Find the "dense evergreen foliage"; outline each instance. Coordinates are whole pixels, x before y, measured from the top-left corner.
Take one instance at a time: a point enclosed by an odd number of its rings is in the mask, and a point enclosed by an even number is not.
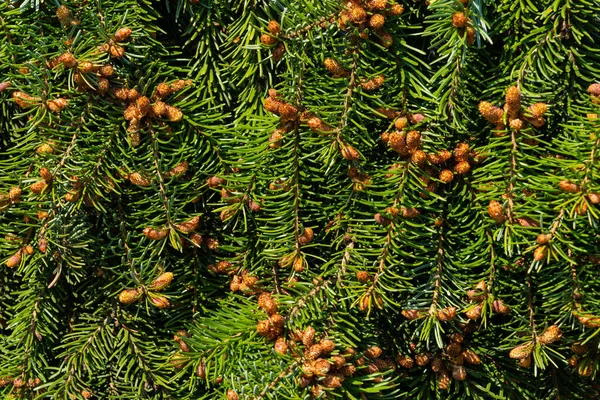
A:
[[[0,388],[2,398],[25,399],[334,399],[594,399],[600,397],[600,166],[600,0],[348,0],[244,0],[101,0],[94,1],[4,0],[0,2],[0,244]]]

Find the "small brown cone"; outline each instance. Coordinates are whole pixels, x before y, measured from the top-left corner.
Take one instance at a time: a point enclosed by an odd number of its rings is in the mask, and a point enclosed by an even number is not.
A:
[[[13,268],[17,267],[21,263],[22,257],[22,250],[18,250],[15,254],[10,257],[6,262],[6,266],[9,268]]]
[[[173,277],[173,273],[171,272],[165,272],[158,276],[148,287],[151,290],[156,291],[160,291],[164,289],[170,285],[172,281]]]
[[[490,103],[486,101],[479,102],[478,108],[480,112],[489,123],[497,124],[501,122],[504,114],[503,110],[498,107],[494,106]]]
[[[447,370],[443,370],[438,373],[438,388],[441,390],[448,390],[451,384],[451,378],[449,373]]]
[[[465,362],[472,365],[478,365],[482,362],[481,361],[480,357],[472,350],[471,349],[467,349],[462,352],[462,355]]]
[[[151,300],[152,305],[160,309],[164,309],[170,307],[170,304],[167,298],[163,296],[158,296],[156,297],[150,297],[150,302]]]
[[[125,28],[120,28],[115,34],[113,39],[117,42],[121,42],[127,40],[130,36],[132,32],[132,28],[123,27]]]
[[[541,102],[533,104],[529,108],[528,106],[529,113],[530,112],[532,117],[535,118],[540,118],[544,116],[544,115],[547,111],[547,104],[542,102]]]
[[[166,229],[143,228],[143,234],[147,237],[152,240],[161,240],[166,237],[170,230]]]
[[[482,304],[479,304],[474,307],[468,310],[465,314],[469,319],[474,320],[481,318],[482,312],[482,308],[483,308]]]
[[[457,380],[462,381],[466,379],[467,375],[465,367],[461,365],[454,365],[452,372],[452,377]]]
[[[521,96],[519,88],[516,86],[512,86],[507,89],[505,98],[506,100],[506,105],[509,113],[515,113],[515,114],[519,112],[521,107]]]
[[[281,34],[281,28],[280,24],[276,21],[275,20],[271,20],[268,24],[268,28],[269,32],[273,35],[278,35],[280,32]]]
[[[564,180],[559,182],[559,188],[563,191],[570,193],[577,193],[581,191],[581,187],[567,180]]]
[[[385,22],[385,18],[383,15],[379,14],[374,14],[370,17],[369,22],[369,26],[374,29],[378,30],[382,28],[384,26]]]
[[[489,205],[488,206],[488,213],[493,220],[497,223],[501,223],[505,221],[506,217],[504,214],[502,206],[499,202],[494,200],[495,201],[490,201]]]
[[[532,352],[534,347],[534,343],[531,341],[517,346],[512,349],[509,353],[509,357],[513,359],[522,360],[530,356]]]
[[[558,340],[562,337],[562,332],[560,328],[556,325],[551,325],[540,335],[538,339],[541,345],[551,344],[552,343]]]
[[[141,287],[136,289],[126,289],[122,291],[121,292],[118,297],[119,302],[120,302],[127,305],[131,304],[138,300],[142,295],[142,291]]]
[[[496,299],[493,303],[492,308],[494,313],[500,314],[504,314],[505,315],[510,313],[510,308],[504,304],[502,300]]]
[[[454,173],[451,171],[447,169],[443,169],[445,170],[442,170],[439,176],[440,181],[441,181],[444,183],[451,183],[454,178]]]
[[[452,25],[457,28],[462,28],[466,27],[468,21],[466,15],[461,12],[457,12],[453,14],[451,21],[452,21]]]
[[[519,367],[524,368],[528,368],[530,367],[532,362],[532,357],[530,353],[529,355],[524,358],[519,360],[517,364]]]
[[[450,321],[454,319],[456,315],[457,308],[452,306],[453,307],[447,307],[443,309],[437,311],[437,318],[442,321]]]
[[[547,258],[548,251],[548,247],[546,246],[539,246],[534,250],[533,257],[535,261],[542,261]]]

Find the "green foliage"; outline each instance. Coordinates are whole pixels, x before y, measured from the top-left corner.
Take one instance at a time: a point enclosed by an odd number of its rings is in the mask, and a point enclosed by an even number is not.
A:
[[[600,208],[600,69],[600,4],[598,0],[485,1],[481,0],[381,1],[165,1],[139,0],[90,2],[26,0],[0,3],[0,241],[3,265],[0,269],[0,388],[3,398],[104,399],[306,399],[310,398],[387,399],[511,399],[598,398],[600,365]]]

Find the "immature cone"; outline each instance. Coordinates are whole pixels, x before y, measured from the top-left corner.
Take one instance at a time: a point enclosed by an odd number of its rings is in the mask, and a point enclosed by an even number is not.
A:
[[[118,297],[119,302],[120,302],[127,305],[131,304],[138,300],[142,295],[142,291],[141,287],[136,289],[126,289],[121,292]]]
[[[369,26],[372,28],[377,30],[382,28],[384,26],[385,22],[385,18],[383,15],[379,14],[374,14],[370,17],[369,22]]]
[[[482,310],[482,304],[480,304],[476,306],[467,311],[465,314],[469,319],[474,320],[481,318]]]
[[[504,314],[505,315],[510,313],[510,308],[504,304],[501,300],[496,299],[493,302],[492,308],[494,313],[500,314]]]
[[[446,183],[450,183],[453,179],[454,178],[454,174],[450,170],[446,169],[441,171],[439,178],[442,182]]]
[[[532,352],[534,347],[534,343],[531,341],[517,346],[510,350],[509,357],[513,359],[522,360],[530,356]]]
[[[362,283],[366,283],[370,281],[371,280],[371,276],[365,271],[358,271],[356,275],[357,279]]]
[[[515,130],[516,131],[520,131],[523,127],[524,125],[522,120],[517,118],[510,120],[509,124],[511,128]]]
[[[419,132],[415,130],[408,132],[406,136],[406,145],[410,150],[416,149],[420,146],[421,142],[421,136],[420,132]]]
[[[519,112],[521,108],[521,96],[519,88],[516,86],[512,86],[507,89],[505,98],[506,100],[506,106],[510,114],[511,113],[515,113],[515,114]]]
[[[452,372],[452,376],[454,379],[462,381],[466,379],[467,375],[465,367],[461,365],[454,365]]]
[[[548,252],[548,247],[544,245],[545,246],[538,246],[534,251],[533,257],[535,261],[541,261],[545,259],[546,259]]]
[[[133,184],[144,187],[147,187],[151,185],[151,181],[148,179],[144,177],[139,173],[138,172],[134,172],[134,173],[127,175],[126,178]]]
[[[466,31],[466,40],[468,45],[472,45],[475,42],[476,34],[475,30],[471,27],[467,27],[465,33]]]
[[[394,124],[396,129],[401,130],[405,128],[408,124],[408,122],[407,118],[403,117],[399,118],[394,122]]]
[[[275,20],[271,20],[268,24],[268,28],[269,32],[273,35],[278,35],[280,32],[281,34],[281,28],[280,24],[276,21]]]
[[[45,144],[47,143],[41,145],[36,149],[36,153],[41,155],[42,154],[50,154],[53,152],[53,148],[48,144]]]
[[[472,350],[471,349],[467,349],[462,352],[462,355],[465,362],[472,365],[478,365],[482,362],[481,361],[480,357]]]
[[[15,254],[10,257],[6,262],[6,266],[9,268],[14,268],[18,266],[21,262],[22,256],[22,250],[18,250]]]
[[[552,237],[552,234],[541,234],[537,236],[536,240],[537,244],[542,245],[546,245]]]
[[[46,189],[47,185],[47,183],[46,182],[42,180],[35,183],[30,186],[30,190],[34,193],[36,194],[40,194]]]
[[[126,28],[121,28],[115,33],[114,38],[115,42],[120,42],[124,41],[128,39],[132,32],[133,31],[129,28],[125,27]]]
[[[592,84],[588,87],[588,91],[591,95],[596,96],[600,96],[600,83],[596,83]]]
[[[416,150],[412,155],[411,157],[411,161],[418,166],[421,167],[424,165],[427,159],[427,156],[424,151],[420,150]]]
[[[564,180],[559,182],[559,188],[564,191],[570,193],[577,193],[581,191],[581,187],[567,180]]]
[[[302,334],[301,340],[303,344],[305,347],[309,347],[313,345],[314,343],[315,334],[316,332],[314,328],[310,326],[306,328]]]
[[[467,23],[467,18],[465,14],[461,12],[457,12],[453,14],[452,19],[452,25],[457,28],[462,28],[466,27]]]
[[[365,22],[367,17],[366,11],[362,7],[355,5],[349,10],[349,20],[356,24],[360,24]]]
[[[386,8],[387,6],[388,1],[386,0],[370,0],[368,4],[369,11],[370,10],[382,10]]]
[[[421,313],[417,310],[402,310],[401,312],[402,316],[403,316],[409,320],[413,320],[417,319],[421,317]]]
[[[404,368],[409,369],[413,368],[414,366],[414,361],[410,356],[406,355],[403,356],[399,355],[397,359],[398,364]]]
[[[589,202],[595,205],[600,204],[600,194],[598,193],[590,193],[587,195]]]
[[[520,367],[524,368],[528,368],[531,366],[532,358],[531,354],[524,358],[519,360],[517,364]]]
[[[22,192],[21,188],[17,186],[13,186],[9,191],[8,196],[10,202],[17,204],[16,203],[20,202],[20,199]]]
[[[586,344],[584,345],[580,343],[574,343],[571,345],[571,349],[575,354],[580,355],[582,355],[586,353],[589,349],[589,346]]]
[[[343,145],[345,146],[341,147],[340,152],[343,158],[350,161],[353,160],[357,160],[360,156],[360,155],[357,150],[353,147],[349,145]]]
[[[532,105],[527,108],[530,112],[532,117],[535,118],[540,118],[544,116],[544,115],[547,111],[547,104],[542,102],[540,102]]]
[[[112,45],[109,50],[110,53],[112,57],[117,58],[121,58],[124,56],[125,52],[124,48],[118,45]]]
[[[227,400],[239,400],[239,399],[238,395],[236,391],[230,389],[230,390],[227,391]]]
[[[480,112],[490,123],[497,124],[501,122],[503,117],[504,112],[501,108],[494,106],[490,103],[486,101],[481,101],[478,106]]]
[[[448,371],[447,370],[443,370],[438,373],[438,388],[441,390],[448,390],[451,384],[451,378]]]
[[[63,53],[62,55],[58,57],[57,61],[59,64],[63,64],[65,68],[73,68],[77,65],[77,61],[75,57],[70,53]]]
[[[277,39],[272,36],[268,34],[263,34],[260,36],[260,40],[263,45],[268,45],[266,46],[274,45],[276,42],[277,44]]]
[[[382,353],[382,349],[380,347],[376,346],[371,346],[364,352],[364,356],[365,356],[372,359],[380,357]]]
[[[160,291],[164,289],[169,286],[172,281],[173,277],[173,273],[171,272],[165,272],[158,276],[148,287],[151,290],[156,291]]]
[[[151,297],[150,300],[153,306],[154,306],[160,309],[164,309],[170,307],[170,304],[167,298],[163,296],[158,296],[156,297]]]
[[[404,10],[403,6],[399,4],[394,4],[389,11],[389,14],[395,16],[401,15],[402,14]]]
[[[166,237],[170,230],[166,229],[143,228],[143,234],[147,237],[152,240],[161,240]]]
[[[198,226],[200,221],[200,217],[198,216],[194,216],[196,217],[193,217],[187,221],[179,224],[174,224],[175,227],[179,230],[185,233],[188,233],[195,230]]]
[[[103,65],[99,70],[100,75],[104,77],[109,77],[113,75],[114,73],[114,68],[110,65]]]
[[[313,232],[312,228],[306,226],[303,232],[298,238],[298,243],[303,246],[309,243],[313,240],[314,236],[314,232]]]
[[[558,340],[562,337],[562,332],[558,326],[556,325],[551,325],[540,335],[538,339],[541,345],[551,344],[552,343]]]
[[[276,341],[274,345],[274,352],[280,355],[286,355],[288,351],[289,347],[289,346],[284,338],[280,337]]]
[[[470,164],[466,161],[460,161],[455,167],[455,171],[460,175],[466,175],[470,170]]]
[[[364,90],[369,90],[369,91],[378,89],[380,87],[384,84],[385,79],[383,75],[379,75],[377,76],[372,78],[367,81],[362,83],[361,86]]]
[[[504,214],[501,204],[497,201],[493,200],[495,201],[490,201],[489,205],[488,206],[488,213],[493,220],[497,223],[501,223],[505,221],[506,217]]]
[[[58,113],[64,110],[67,106],[67,102],[65,99],[59,98],[47,102],[47,106],[50,111]]]
[[[450,321],[454,319],[456,315],[457,308],[452,306],[453,307],[447,307],[443,309],[437,311],[437,318],[442,321]]]
[[[334,77],[344,76],[348,75],[348,71],[342,67],[340,63],[334,59],[332,58],[326,58],[324,61],[324,65],[327,70],[334,75]]]

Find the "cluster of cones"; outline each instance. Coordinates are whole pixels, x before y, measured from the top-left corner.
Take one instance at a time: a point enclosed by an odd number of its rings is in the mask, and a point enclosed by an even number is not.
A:
[[[418,130],[414,129],[414,125],[424,120],[424,116],[420,114],[410,114],[396,118],[394,123],[396,130],[392,132],[384,132],[381,136],[382,142],[402,157],[409,159],[414,164],[426,172],[421,178],[428,192],[435,192],[437,188],[437,183],[430,180],[429,176],[434,176],[439,169],[438,180],[443,183],[449,183],[453,181],[456,174],[465,175],[471,171],[472,165],[480,162],[484,158],[476,152],[471,150],[467,143],[459,143],[454,151],[446,150],[427,154],[421,149],[422,141],[422,135]]]
[[[13,91],[12,96],[16,104],[20,107],[25,109],[34,107],[38,106],[42,104],[42,100],[40,97],[32,96],[24,92],[20,91]],[[46,101],[45,105],[47,109],[53,112],[58,113],[62,111],[67,107],[68,103],[66,99],[62,98],[57,98],[55,99]]]
[[[472,350],[464,347],[465,334],[470,333],[471,325],[466,325],[462,333],[453,333],[446,336],[448,340],[448,344],[434,354],[430,352],[417,352],[417,344],[413,342],[409,345],[410,354],[398,354],[396,361],[402,368],[409,370],[415,367],[424,367],[429,366],[436,375],[439,389],[446,390],[450,387],[452,380],[464,381],[467,377],[467,370],[465,365],[471,365],[473,366],[481,364],[481,358]]]
[[[472,45],[475,40],[475,32],[472,21],[463,11],[458,11],[453,14],[451,20],[452,25],[457,28],[461,37],[466,37],[466,41],[468,45]],[[469,3],[469,0],[459,0],[463,7],[467,7]]]
[[[268,24],[268,28],[269,34],[265,33],[260,36],[260,40],[263,45],[268,46],[274,46],[272,52],[272,56],[275,61],[280,61],[285,53],[285,45],[280,39],[282,32],[280,24],[276,20],[271,20]]]
[[[578,343],[580,342],[571,344],[571,349],[574,354],[568,361],[570,366],[577,369],[578,374],[583,377],[588,377],[592,376],[594,369],[594,365],[597,361],[596,362],[597,355],[592,349],[597,346],[597,342],[596,344],[591,346],[588,344]]]
[[[384,0],[350,0],[345,3],[346,8],[340,14],[337,21],[339,28],[346,31],[351,26],[356,27],[362,39],[368,39],[370,29],[374,32],[381,45],[387,48],[393,44],[393,39],[391,35],[383,29],[387,18],[401,15],[404,10],[403,6],[392,1]]]
[[[172,122],[179,122],[183,118],[183,114],[179,108],[166,104],[163,100],[167,97],[179,91],[192,84],[190,80],[177,80],[170,84],[162,83],[158,84],[151,102],[149,98],[140,94],[136,89],[118,88],[113,90],[113,95],[118,99],[128,104],[124,112],[124,117],[129,123],[128,131],[130,132],[131,144],[136,147],[140,142],[139,132],[143,118],[153,118],[151,119],[165,118]]]
[[[532,358],[532,353],[535,347],[536,341],[532,340],[515,347],[509,352],[509,357],[518,361],[518,365],[523,368],[528,368],[531,366]],[[556,342],[562,337],[562,332],[557,325],[551,325],[539,336],[537,338],[537,342],[542,346]]]
[[[493,134],[497,136],[503,136],[507,125],[517,132],[526,128],[528,123],[536,128],[540,128],[546,123],[543,117],[547,111],[547,107],[546,103],[540,102],[534,104],[526,108],[522,107],[520,89],[516,86],[512,86],[507,89],[505,98],[506,102],[503,108],[499,108],[486,101],[481,101],[478,106],[480,112],[485,119],[495,125],[496,132]]]
[[[304,246],[312,242],[314,238],[314,233],[311,227],[305,227],[302,232],[297,238],[298,248],[291,253],[284,256],[279,259],[278,264],[281,268],[285,268],[292,265],[294,271],[299,273],[304,271],[307,266],[307,263],[305,257],[299,249],[299,247]]]
[[[157,293],[163,290],[170,285],[173,279],[173,273],[169,272],[161,273],[148,287],[140,287],[133,289],[125,289],[121,291],[118,297],[119,302],[123,304],[128,305],[141,300],[144,295],[147,295],[152,305],[160,309],[162,309],[170,307],[170,303],[166,297]]]

